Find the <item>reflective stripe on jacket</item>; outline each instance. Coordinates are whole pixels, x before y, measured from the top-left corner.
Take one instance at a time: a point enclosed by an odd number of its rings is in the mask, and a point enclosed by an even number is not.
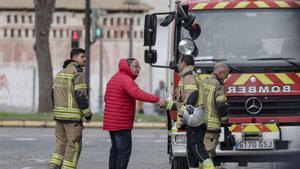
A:
[[[201,89],[199,92],[200,95],[199,100],[199,104],[205,108],[206,113],[206,117],[207,129],[210,130],[220,130],[221,126],[220,118],[217,111],[216,106],[216,102],[227,102],[227,98],[226,98],[224,85],[219,82],[216,76],[217,75],[212,74],[212,75],[203,80],[200,84],[201,85]]]
[[[73,61],[67,65],[67,67],[60,71],[56,76],[54,80],[53,86],[54,102],[54,119],[58,120],[73,121],[80,121],[84,115],[85,114],[90,112],[90,108],[89,107],[83,110],[79,108],[75,98],[74,92],[77,91],[81,91],[87,99],[88,97],[88,89],[87,85],[85,81],[85,75],[82,69],[80,68],[78,63]]]
[[[167,106],[166,108],[170,110],[173,106],[174,108],[173,104],[176,104],[177,112],[177,123],[179,128],[182,122],[183,112],[185,111],[187,99],[188,99],[191,93],[198,90],[199,82],[198,76],[194,70],[194,66],[186,66],[180,73],[180,78],[176,92],[176,101],[174,102],[170,100],[169,102],[168,100]]]

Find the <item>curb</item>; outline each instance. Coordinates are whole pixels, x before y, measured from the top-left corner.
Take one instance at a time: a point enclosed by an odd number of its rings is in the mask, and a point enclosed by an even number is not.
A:
[[[13,121],[8,120],[6,121],[0,121],[0,127],[15,127],[34,128],[54,128],[55,126],[55,121],[36,121],[18,120],[11,120]],[[166,123],[161,123],[143,122],[135,122],[133,128],[140,129],[166,129]],[[94,122],[86,123],[84,122],[83,124],[85,128],[103,128],[103,122]]]

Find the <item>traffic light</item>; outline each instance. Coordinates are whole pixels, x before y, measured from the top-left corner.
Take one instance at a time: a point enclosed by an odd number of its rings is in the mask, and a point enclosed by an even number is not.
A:
[[[79,48],[79,43],[80,35],[80,31],[75,30],[77,31],[72,31],[71,42],[71,48]]]
[[[97,9],[92,9],[91,16],[91,30],[90,35],[91,35],[90,39],[91,43],[93,43],[97,41],[97,39],[99,39],[103,37],[103,29],[99,26],[100,24],[98,23],[99,19],[99,17],[105,15],[105,12],[101,10]]]
[[[97,39],[98,37],[98,39],[103,37],[103,29],[99,27],[97,27],[96,30],[95,35]]]

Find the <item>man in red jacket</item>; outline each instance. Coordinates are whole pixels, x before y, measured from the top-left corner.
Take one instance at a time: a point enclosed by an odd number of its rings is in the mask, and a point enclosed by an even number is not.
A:
[[[110,136],[112,145],[110,150],[109,165],[109,169],[126,169],[130,158],[132,146],[131,130],[132,130],[134,121],[135,113],[135,107],[136,99],[146,102],[158,103],[162,106],[166,103],[158,97],[148,93],[140,89],[134,80],[138,77],[140,70],[139,62],[133,58],[127,59],[121,59],[119,63],[119,71],[108,81],[105,96],[105,103],[104,120],[103,129],[109,131]]]

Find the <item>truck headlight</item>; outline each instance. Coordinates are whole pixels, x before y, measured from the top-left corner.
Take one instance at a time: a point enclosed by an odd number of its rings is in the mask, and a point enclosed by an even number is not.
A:
[[[179,42],[178,49],[180,54],[185,55],[191,55],[195,57],[197,56],[199,51],[195,43],[192,39],[186,38],[184,39]]]
[[[175,135],[175,143],[178,144],[186,144],[186,135]]]

